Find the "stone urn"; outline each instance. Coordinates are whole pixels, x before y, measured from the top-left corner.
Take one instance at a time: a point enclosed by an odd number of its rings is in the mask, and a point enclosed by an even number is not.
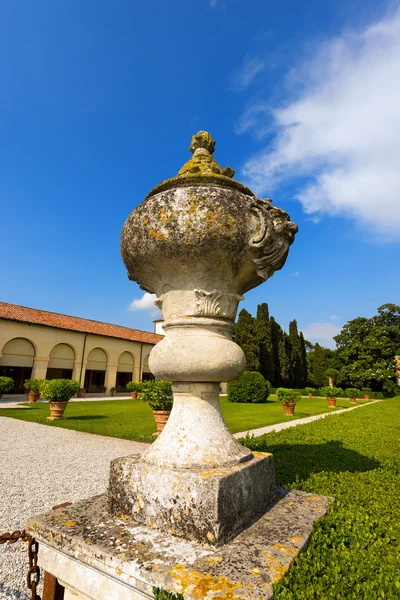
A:
[[[190,151],[193,155],[176,176],[157,185],[127,218],[121,234],[121,252],[130,279],[139,283],[143,289],[158,296],[155,303],[162,311],[165,336],[150,352],[149,367],[156,378],[171,381],[174,395],[173,409],[164,430],[154,443],[137,460],[116,460],[111,467],[109,501],[113,514],[130,514],[137,521],[185,536],[189,530],[194,538],[220,544],[246,525],[269,502],[274,478],[272,457],[255,456],[231,435],[221,415],[219,404],[219,383],[235,379],[243,373],[246,363],[243,351],[232,339],[237,308],[245,293],[265,281],[284,265],[297,228],[285,211],[274,206],[270,199],[258,199],[250,189],[233,179],[234,169],[220,167],[213,158],[215,142],[207,132],[199,131],[192,139]],[[225,519],[219,509],[230,476],[235,482],[230,492],[235,498]],[[202,472],[212,473],[206,482],[201,476]],[[191,488],[192,500],[186,493]],[[171,511],[175,515],[171,525]]]

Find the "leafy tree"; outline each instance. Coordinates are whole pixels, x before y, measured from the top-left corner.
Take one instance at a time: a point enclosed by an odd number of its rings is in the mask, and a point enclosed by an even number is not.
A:
[[[246,357],[246,364],[247,362],[246,370],[251,371],[258,371],[260,366],[259,359],[259,350],[256,333],[255,320],[247,310],[243,309],[239,312],[239,317],[235,327],[235,340],[242,349]]]
[[[327,379],[328,378],[330,388],[331,387],[335,387],[333,386],[341,381],[341,375],[339,370],[331,368],[329,368],[325,371],[325,375]]]
[[[341,332],[335,337],[338,347],[338,356],[342,366],[341,370],[347,384],[356,387],[368,387],[375,391],[394,391],[396,387],[396,377],[394,357],[400,351],[400,306],[390,303],[378,307],[378,314],[369,319],[362,317],[358,317],[346,323]]]
[[[263,303],[257,306],[257,315],[255,323],[255,327],[259,351],[259,370],[266,380],[272,383],[274,380],[275,369],[271,331],[271,323],[269,317],[268,303]]]

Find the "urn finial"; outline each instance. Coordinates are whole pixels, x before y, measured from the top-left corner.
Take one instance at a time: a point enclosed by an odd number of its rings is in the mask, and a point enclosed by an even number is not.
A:
[[[207,132],[202,130],[196,134],[192,136],[192,140],[189,149],[192,154],[197,150],[201,148],[207,150],[211,154],[213,154],[215,149],[215,140],[213,140],[211,135]]]

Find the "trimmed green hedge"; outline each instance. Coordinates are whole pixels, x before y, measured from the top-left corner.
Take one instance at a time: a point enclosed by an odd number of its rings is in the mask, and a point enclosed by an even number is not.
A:
[[[239,378],[228,383],[227,389],[228,401],[239,403],[265,403],[268,399],[270,391],[270,384],[260,372],[245,371]]]
[[[308,600],[314,597],[329,600],[392,600],[400,598],[400,504],[399,500],[400,480],[400,396],[362,409],[282,431],[255,438],[247,437],[242,443],[254,450],[273,452],[278,485],[335,497],[336,501],[327,514],[314,525],[313,535],[307,550],[300,555],[286,577],[274,585],[274,600]]]

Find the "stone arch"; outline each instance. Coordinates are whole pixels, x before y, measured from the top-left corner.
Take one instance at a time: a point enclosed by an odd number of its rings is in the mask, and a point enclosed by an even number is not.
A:
[[[102,348],[96,347],[90,351],[87,357],[84,388],[89,393],[100,393],[104,391],[105,376],[108,360],[108,353]]]
[[[150,353],[143,358],[142,365],[142,380],[151,380],[155,379],[154,375],[151,372],[149,366],[149,359]]]
[[[53,347],[50,353],[46,377],[49,379],[61,378],[66,379],[71,379],[73,372],[76,353],[74,349],[69,344],[59,343]]]
[[[0,358],[0,375],[10,377],[14,380],[14,393],[25,393],[24,384],[25,380],[31,378],[34,361],[36,354],[36,349],[33,343],[29,340],[25,338],[13,338],[3,346]]]
[[[116,385],[117,391],[125,392],[127,383],[133,380],[134,375],[135,359],[133,355],[129,351],[125,351],[120,354],[118,361],[117,371],[116,378]]]

